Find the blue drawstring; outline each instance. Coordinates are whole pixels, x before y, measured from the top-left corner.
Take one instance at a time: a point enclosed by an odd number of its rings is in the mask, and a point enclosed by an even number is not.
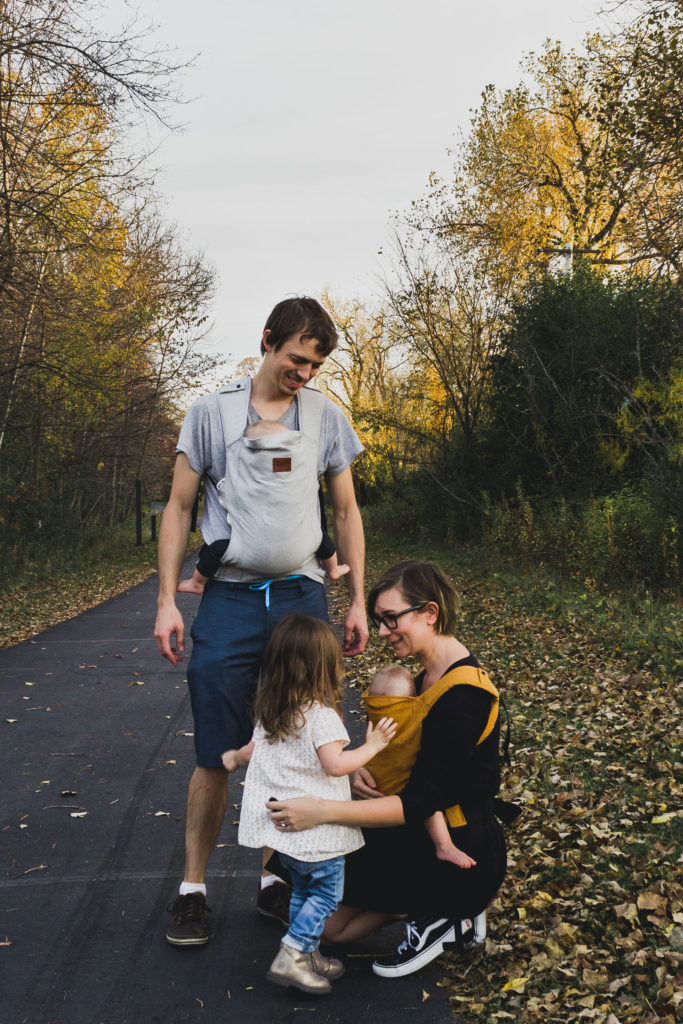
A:
[[[295,574],[281,580],[277,580],[270,579],[256,585],[256,583],[249,585],[249,589],[254,591],[265,590],[265,605],[267,612],[270,608],[270,588],[272,583],[277,582],[283,582],[286,580],[290,580],[302,578],[302,574]]]

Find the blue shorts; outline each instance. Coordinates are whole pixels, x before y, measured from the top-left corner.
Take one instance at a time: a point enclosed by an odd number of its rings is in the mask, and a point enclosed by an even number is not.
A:
[[[272,582],[268,590],[252,590],[249,583],[232,583],[216,580],[208,580],[191,632],[193,647],[188,667],[188,681],[194,724],[194,735],[197,765],[206,768],[221,767],[221,755],[225,750],[238,748],[250,740],[253,728],[251,709],[266,645],[276,624],[290,613],[300,613],[329,622],[326,597],[323,585],[305,577]]]

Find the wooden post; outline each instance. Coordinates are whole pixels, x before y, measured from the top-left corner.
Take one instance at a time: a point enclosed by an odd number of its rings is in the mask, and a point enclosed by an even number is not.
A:
[[[142,514],[141,491],[141,482],[138,478],[135,485],[136,507],[136,546],[141,546],[142,542]]]

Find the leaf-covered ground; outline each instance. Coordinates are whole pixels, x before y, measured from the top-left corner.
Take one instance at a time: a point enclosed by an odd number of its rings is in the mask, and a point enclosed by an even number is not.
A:
[[[0,595],[0,650],[31,637],[45,629],[71,618],[83,611],[143,581],[155,572],[154,561],[146,554],[141,554],[139,563],[125,566],[118,564],[104,564],[84,572],[57,575],[28,585],[22,585]]]
[[[680,680],[641,654],[636,662],[595,623],[533,611],[522,584],[513,585],[438,557],[464,597],[461,638],[488,669],[505,697],[512,724],[512,766],[504,774],[504,795],[523,805],[523,815],[508,833],[509,871],[504,887],[490,909],[486,948],[462,958],[450,955],[443,959],[454,1011],[473,1024],[505,1022],[564,1024],[585,1020],[601,1024],[671,1024],[682,1017],[683,893],[680,876],[682,823],[680,770]],[[0,597],[0,648],[23,639],[145,579],[154,570],[146,554],[137,565],[102,567],[100,572],[57,578]],[[374,633],[364,655],[348,663],[350,684],[361,689],[390,653]],[[406,552],[372,553],[367,581]],[[340,584],[332,588],[332,604],[342,604],[346,589]]]
[[[488,939],[483,949],[462,959],[452,954],[444,960],[453,1010],[472,1022],[547,1022],[551,1024],[590,1021],[600,1024],[674,1024],[682,1015],[683,888],[680,876],[682,820],[680,774],[676,774],[681,719],[676,681],[650,665],[636,671],[626,658],[573,622],[524,612],[524,596],[440,560],[464,597],[461,638],[487,667],[505,697],[512,725],[511,768],[505,771],[503,795],[523,805],[523,814],[508,832],[509,870],[505,884],[489,911]],[[364,656],[349,663],[351,685],[362,686],[388,655],[375,633]],[[368,566],[368,581],[394,559],[385,555]]]

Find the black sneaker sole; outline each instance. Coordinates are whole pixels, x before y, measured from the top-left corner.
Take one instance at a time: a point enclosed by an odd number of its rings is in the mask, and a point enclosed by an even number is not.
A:
[[[391,965],[384,965],[377,962],[373,962],[372,969],[374,974],[381,977],[392,978],[407,976],[421,969],[443,953],[445,944],[454,942],[455,936],[455,929],[451,926],[441,937],[425,947],[403,964]]]

